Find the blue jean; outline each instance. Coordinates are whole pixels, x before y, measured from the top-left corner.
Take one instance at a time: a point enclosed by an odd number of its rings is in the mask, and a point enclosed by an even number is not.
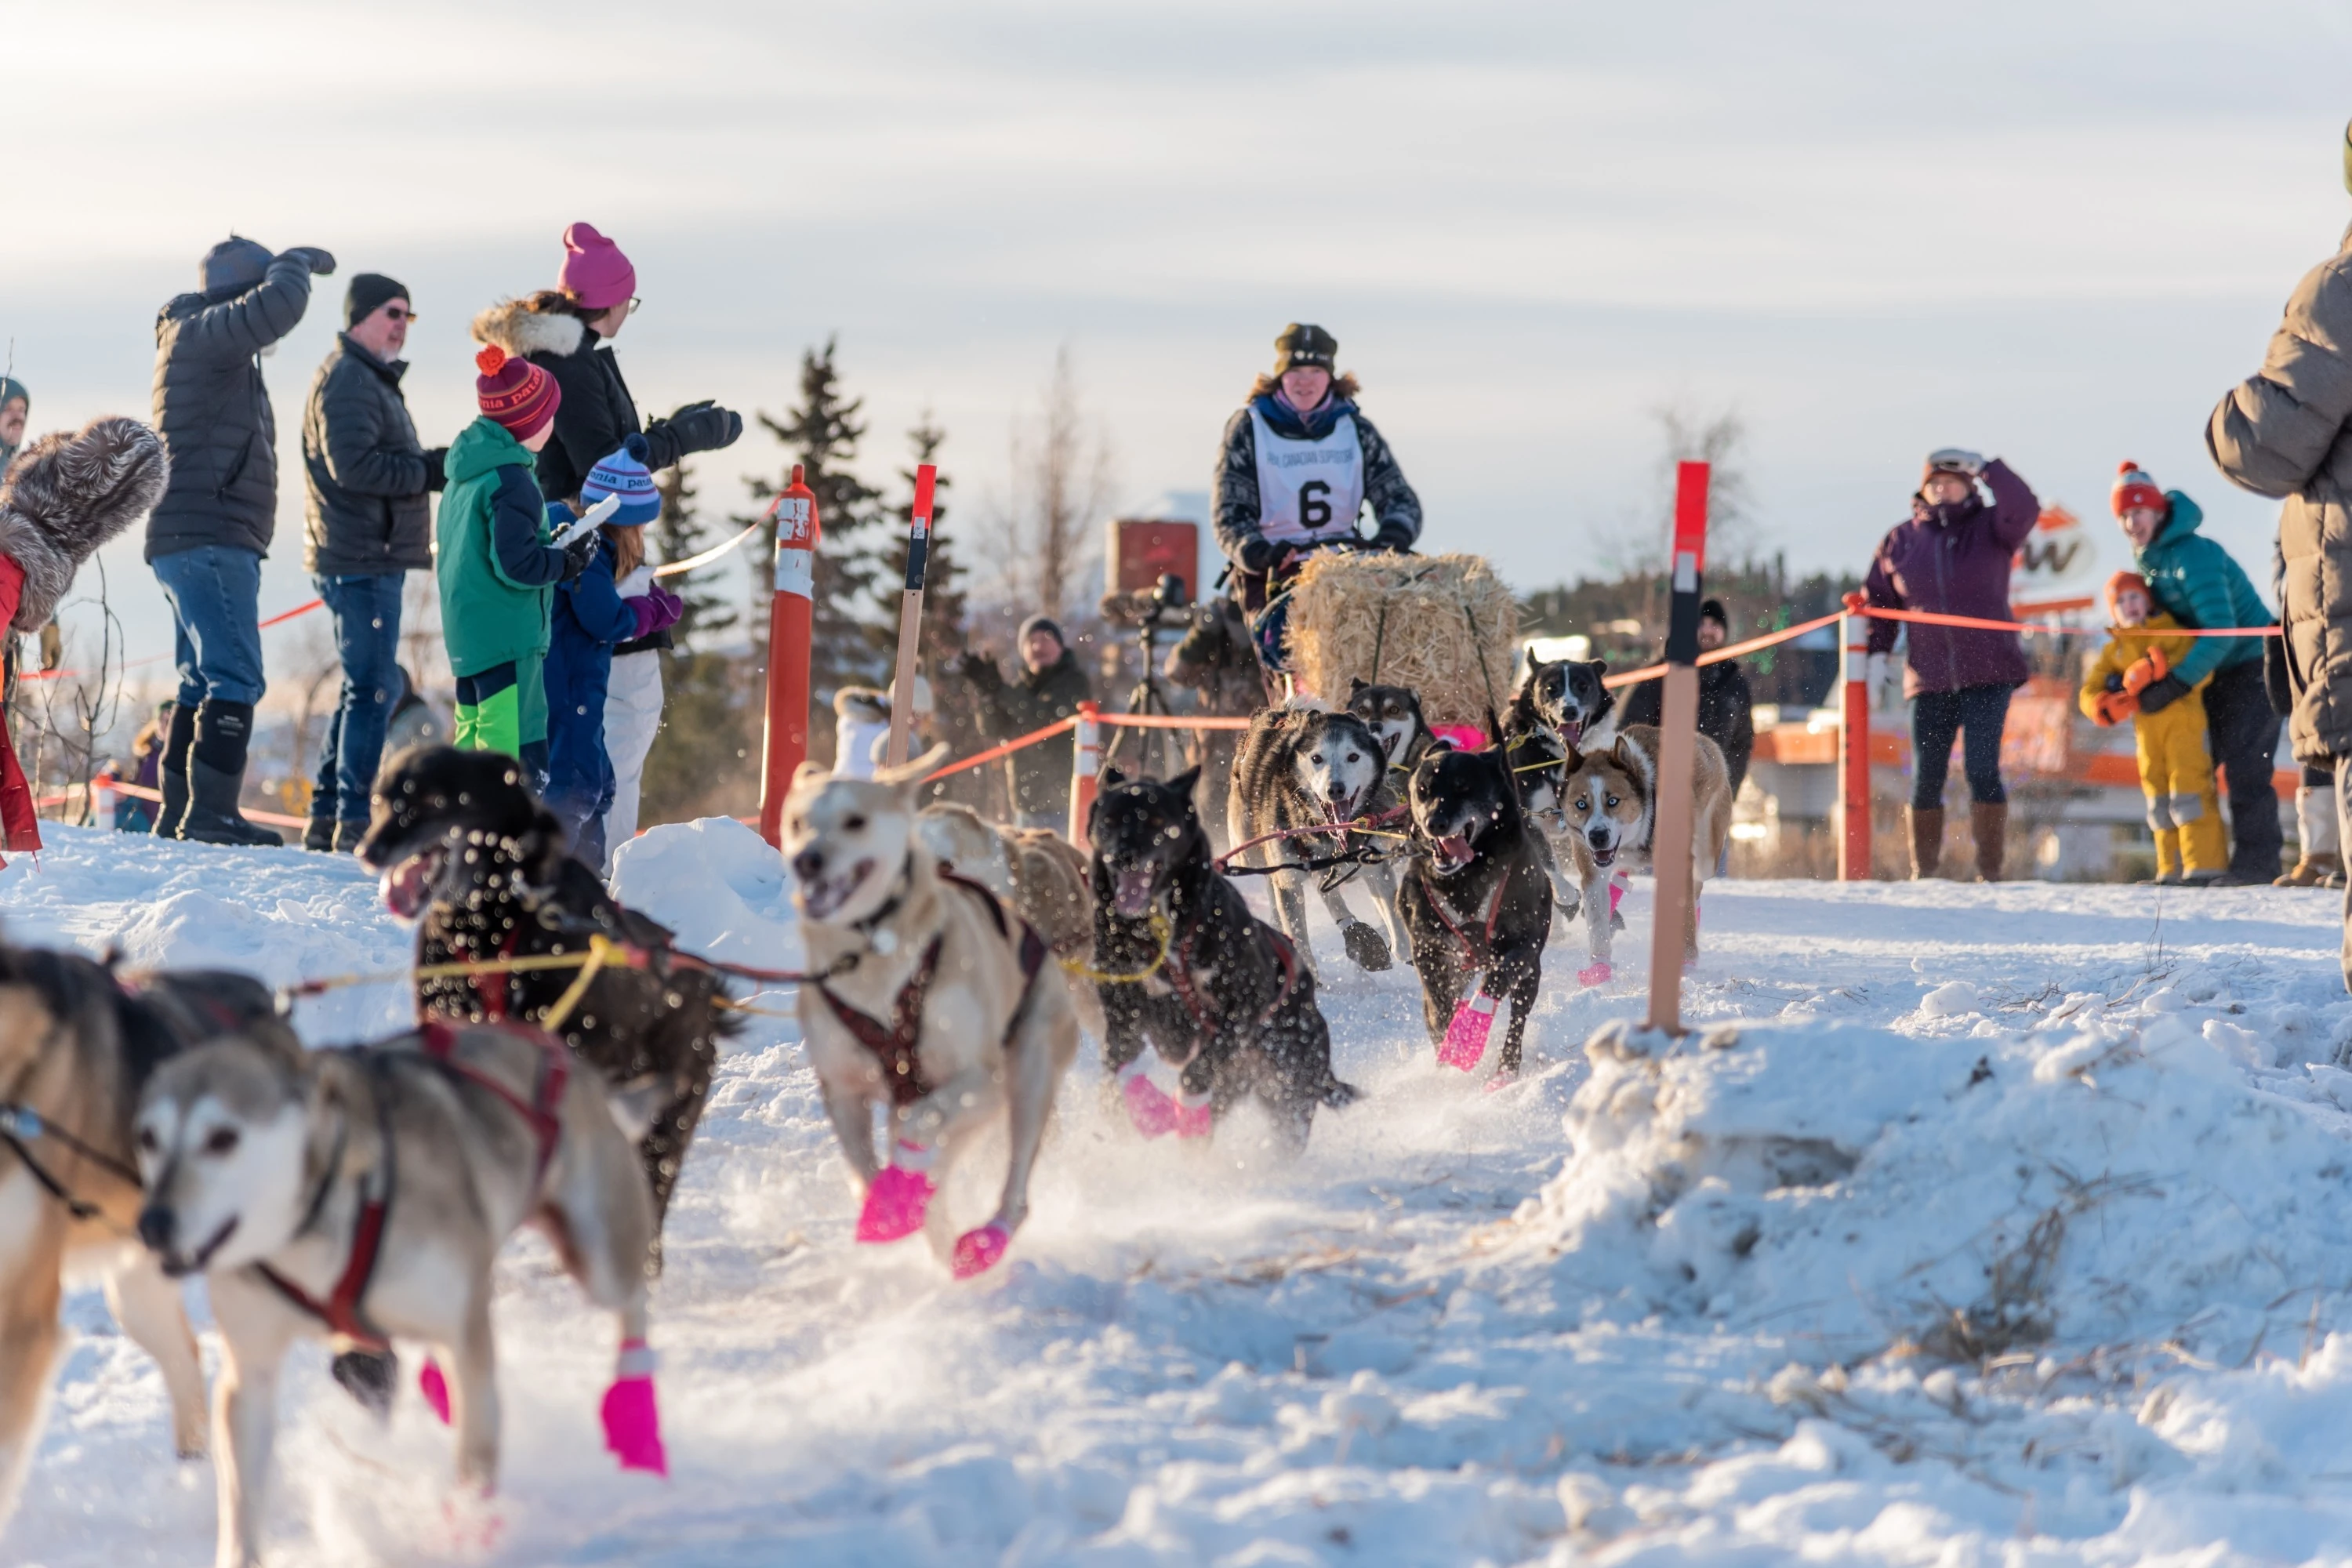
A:
[[[191,712],[206,700],[251,705],[258,702],[267,688],[257,622],[261,556],[257,552],[226,545],[206,545],[158,557],[151,564],[174,615],[175,661],[180,679],[178,702]]]
[[[1949,692],[1922,693],[1915,700],[1913,719],[1915,778],[1912,804],[1916,809],[1940,808],[1956,733],[1962,738],[1963,769],[1974,802],[1997,805],[2007,800],[2000,772],[2000,742],[2013,688],[1984,684]]]
[[[333,576],[314,575],[311,581],[332,616],[343,679],[338,708],[329,718],[310,808],[312,816],[349,822],[364,821],[369,816],[372,785],[380,763],[392,707],[400,690],[397,653],[404,572]]]

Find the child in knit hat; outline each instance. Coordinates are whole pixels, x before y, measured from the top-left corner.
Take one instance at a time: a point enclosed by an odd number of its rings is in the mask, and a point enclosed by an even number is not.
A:
[[[562,390],[544,370],[492,344],[478,352],[477,390],[480,416],[451,443],[445,464],[446,488],[436,520],[436,567],[445,641],[457,687],[457,744],[462,748],[502,752],[522,762],[528,784],[542,788],[549,746],[541,664],[549,647],[550,600],[554,586],[580,575],[594,548],[590,540],[559,550],[552,543],[544,503],[533,478],[534,454],[549,441]]]
[[[2106,600],[2116,632],[2084,676],[2079,697],[2084,713],[2104,727],[2128,720],[2134,723],[2139,775],[2156,842],[2157,884],[2205,886],[2228,869],[2229,855],[2219,810],[2214,765],[2208,748],[2202,679],[2189,694],[2151,713],[2141,709],[2140,693],[2175,669],[2195,644],[2192,637],[2155,635],[2180,629],[2175,617],[2155,609],[2148,584],[2137,573],[2118,571],[2107,583]]]
[[[644,593],[624,597],[615,585],[644,563],[644,528],[659,515],[661,502],[645,462],[649,449],[644,437],[632,434],[621,448],[596,462],[582,485],[581,504],[590,508],[609,497],[619,498],[619,508],[593,536],[593,552],[581,573],[556,590],[545,678],[551,742],[545,802],[565,826],[577,858],[602,870],[608,859],[604,818],[615,794],[615,773],[605,744],[604,718],[614,648],[672,626],[684,609],[682,599],[651,581]]]

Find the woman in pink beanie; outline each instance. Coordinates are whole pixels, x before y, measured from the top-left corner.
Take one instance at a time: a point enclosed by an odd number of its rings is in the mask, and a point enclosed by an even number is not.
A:
[[[582,483],[596,462],[638,433],[646,437],[650,470],[671,467],[688,454],[727,447],[740,436],[741,416],[709,401],[686,405],[667,418],[644,423],[609,345],[637,306],[635,268],[617,245],[588,222],[576,222],[565,228],[556,288],[496,305],[475,319],[475,337],[539,366],[553,377],[562,395],[552,437],[539,457],[536,478],[547,500],[576,503]]]

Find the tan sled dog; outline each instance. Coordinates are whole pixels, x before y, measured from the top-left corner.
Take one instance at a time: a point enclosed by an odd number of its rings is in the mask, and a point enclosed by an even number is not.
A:
[[[1562,792],[1561,812],[1579,879],[1592,966],[1579,975],[1588,984],[1610,979],[1612,925],[1607,882],[1622,861],[1650,859],[1654,822],[1657,729],[1648,726],[1628,726],[1604,750],[1571,753]],[[1692,892],[1685,915],[1684,943],[1685,961],[1697,957],[1698,897],[1727,843],[1732,807],[1727,768],[1718,746],[1705,735],[1696,735],[1692,773],[1693,805]]]
[[[663,1468],[646,1339],[652,1201],[634,1142],[603,1081],[548,1037],[518,1026],[436,1024],[375,1046],[315,1052],[295,1065],[244,1039],[227,1038],[173,1058],[152,1075],[139,1108],[137,1142],[148,1199],[138,1229],[171,1277],[204,1271],[226,1351],[215,1402],[220,1568],[259,1563],[279,1363],[295,1340],[326,1338],[341,1349],[386,1350],[394,1339],[425,1342],[438,1355],[422,1381],[454,1420],[459,1485],[487,1494],[498,1479],[499,1412],[490,1310],[493,1261],[521,1225],[536,1221],[590,1298],[619,1318],[620,1369],[604,1405],[608,1443],[626,1468]],[[630,1092],[648,1120],[670,1085]]]
[[[923,759],[858,782],[803,767],[784,806],[784,851],[794,874],[808,969],[821,978],[800,986],[798,1014],[826,1108],[864,1200],[857,1239],[889,1242],[923,1228],[961,1279],[993,1267],[1027,1214],[1029,1183],[1060,1081],[1078,1050],[1077,1018],[1068,982],[1041,937],[982,883],[943,870],[917,825],[916,783],[945,753],[942,746]],[[957,1156],[1000,1119],[1009,1130],[1010,1158],[1000,1206],[990,1223],[950,1239],[942,1205],[931,1201]],[[877,1160],[873,1126],[876,1107],[887,1108],[890,1153]]]
[[[160,1365],[172,1405],[175,1447],[184,1457],[205,1451],[204,1383],[194,1340],[176,1289],[134,1237],[141,1196],[134,1161],[133,1118],[142,1079],[173,1054],[230,1029],[247,1031],[264,1053],[288,1065],[299,1059],[302,1047],[277,1014],[271,993],[249,977],[220,972],[123,976],[79,954],[0,945],[0,1524],[5,1523],[35,1445],[62,1332],[59,1311],[68,1270],[99,1275],[117,1321]]]
[[[1045,941],[1056,958],[1081,968],[1092,963],[1095,935],[1092,889],[1086,853],[1049,829],[1012,827],[990,824],[971,808],[953,803],[936,803],[922,808],[917,818],[917,832],[941,867],[982,883],[1013,908]],[[1082,1028],[1098,1040],[1105,1037],[1101,1008],[1093,985],[1071,986]]]

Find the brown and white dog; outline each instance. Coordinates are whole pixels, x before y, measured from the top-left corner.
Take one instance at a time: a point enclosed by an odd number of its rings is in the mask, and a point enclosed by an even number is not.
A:
[[[132,1123],[142,1087],[159,1064],[224,1031],[241,1031],[282,1067],[299,1061],[302,1049],[268,989],[248,976],[211,971],[124,976],[78,954],[0,945],[0,1526],[7,1521],[35,1445],[62,1333],[59,1313],[68,1269],[98,1274],[118,1324],[158,1362],[171,1402],[175,1446],[184,1458],[203,1454],[206,1446],[203,1373],[178,1290],[134,1238],[141,1201]]]
[[[799,987],[797,1012],[824,1104],[864,1201],[856,1235],[861,1242],[893,1241],[921,1228],[960,1279],[981,1273],[999,1261],[1028,1212],[1028,1187],[1061,1080],[1078,1051],[1078,1018],[1069,983],[1042,936],[981,881],[943,869],[918,826],[919,782],[946,752],[943,748],[863,782],[803,766],[784,805],[784,852],[794,875],[810,981]],[[1010,1155],[999,1207],[987,1224],[951,1237],[943,1204],[933,1202],[954,1163],[994,1123],[1008,1129]],[[877,1158],[873,1141],[876,1109],[887,1111],[889,1154]]]
[[[301,1338],[384,1352],[395,1337],[433,1346],[424,1392],[455,1423],[460,1487],[486,1495],[497,1481],[500,1425],[490,1306],[494,1258],[515,1229],[536,1222],[593,1302],[616,1315],[622,1344],[616,1378],[604,1403],[607,1442],[627,1468],[664,1470],[646,1336],[652,1200],[633,1142],[661,1097],[625,1107],[557,1041],[523,1026],[435,1024],[374,1046],[313,1052],[298,1061],[245,1037],[226,1037],[172,1058],[154,1071],[139,1103],[136,1144],[146,1193],[138,1232],[170,1278],[205,1272],[226,1352],[215,1403],[219,1568],[246,1568],[261,1561],[263,1500],[275,1433],[278,1372],[288,1348]]]
[[[1608,892],[1609,877],[1622,863],[1650,859],[1655,819],[1655,776],[1659,731],[1651,726],[1627,726],[1606,749],[1572,753],[1563,788],[1562,816],[1581,891],[1591,964],[1578,976],[1585,985],[1604,984],[1610,979],[1612,927]],[[1685,962],[1697,956],[1698,905],[1704,883],[1718,863],[1728,839],[1732,805],[1727,768],[1718,746],[1704,735],[1694,736],[1692,888],[1685,917],[1684,942]]]
[[[1087,858],[1078,847],[1049,829],[1014,827],[989,823],[967,805],[935,802],[918,812],[917,832],[942,867],[980,882],[1015,909],[1066,965],[1091,966],[1095,947],[1094,903]],[[1072,986],[1082,1028],[1099,1041],[1105,1036],[1101,1008],[1092,985]]]

